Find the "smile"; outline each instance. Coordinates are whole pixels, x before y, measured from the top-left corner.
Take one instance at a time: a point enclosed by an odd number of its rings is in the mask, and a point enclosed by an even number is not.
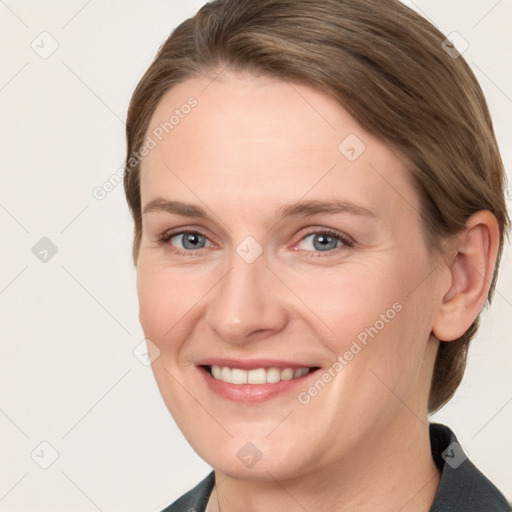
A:
[[[265,368],[257,368],[249,370],[224,366],[212,365],[208,367],[210,374],[214,379],[228,383],[237,385],[248,384],[261,384],[274,383],[296,379],[304,376],[311,372],[310,368],[305,367],[301,368],[279,368],[275,367]]]
[[[227,400],[244,404],[261,403],[279,396],[284,396],[294,391],[301,386],[305,386],[308,380],[314,378],[314,374],[319,370],[319,366],[311,366],[306,363],[300,363],[293,361],[259,358],[261,359],[232,359],[211,357],[196,361],[195,366],[199,371],[199,375],[209,392]]]

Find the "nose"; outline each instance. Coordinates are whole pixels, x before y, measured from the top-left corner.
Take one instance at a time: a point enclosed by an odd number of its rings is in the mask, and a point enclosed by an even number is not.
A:
[[[210,328],[221,340],[234,344],[238,344],[257,339],[265,339],[273,334],[280,332],[286,325],[288,321],[285,292],[282,284],[268,267],[263,255],[253,262],[248,263],[234,253],[232,260],[231,268],[212,292],[206,313],[206,320]]]

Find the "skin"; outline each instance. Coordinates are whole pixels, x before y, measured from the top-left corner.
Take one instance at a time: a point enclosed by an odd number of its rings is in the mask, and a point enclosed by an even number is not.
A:
[[[438,340],[456,339],[469,327],[484,303],[496,257],[498,232],[496,220],[489,212],[479,212],[468,220],[467,229],[448,242],[444,255],[429,255],[421,228],[419,200],[409,180],[409,172],[400,158],[328,96],[306,85],[290,84],[269,78],[225,73],[214,81],[207,77],[190,79],[167,92],[154,112],[148,134],[193,95],[199,105],[143,159],[141,170],[142,208],[157,197],[193,204],[206,210],[206,219],[153,210],[143,215],[143,232],[136,272],[141,324],[146,337],[157,347],[152,368],[164,401],[191,446],[215,471],[217,486],[208,505],[208,511],[260,511],[278,508],[283,511],[330,510],[429,511],[440,479],[430,453],[427,400]],[[270,358],[298,361],[327,370],[365,328],[371,326],[397,302],[402,308],[306,406],[298,402],[297,392],[286,393],[260,404],[237,404],[211,393],[195,364],[203,357]],[[334,200],[349,200],[374,212],[375,217],[343,213],[278,218],[275,211],[285,204],[303,200]],[[328,228],[354,240],[353,245],[337,242],[327,251],[319,251],[314,236]],[[264,251],[253,263],[247,263],[235,250],[248,235],[254,238]],[[352,133],[367,146],[355,161],[349,161],[337,146]],[[236,454],[248,441],[254,444],[263,456],[253,467],[245,467]],[[204,248],[185,250],[180,232],[186,228],[204,235]],[[170,229],[175,235],[164,244],[157,241]]]

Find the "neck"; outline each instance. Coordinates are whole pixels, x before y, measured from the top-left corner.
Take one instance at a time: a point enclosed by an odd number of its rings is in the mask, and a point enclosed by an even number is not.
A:
[[[277,508],[284,512],[302,512],[306,510],[335,510],[339,511],[376,510],[383,512],[429,512],[439,484],[440,476],[431,455],[429,432],[427,419],[420,421],[406,409],[400,418],[387,428],[385,434],[381,431],[377,432],[373,439],[368,437],[340,462],[324,467],[323,471],[316,469],[293,479],[257,481],[238,480],[216,471],[216,485],[209,500],[207,512],[232,512],[243,510],[250,512],[261,512]]]

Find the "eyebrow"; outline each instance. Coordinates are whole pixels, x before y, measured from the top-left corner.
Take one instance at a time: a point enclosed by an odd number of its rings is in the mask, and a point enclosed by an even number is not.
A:
[[[279,219],[296,216],[305,217],[313,216],[319,214],[327,214],[346,213],[354,215],[373,218],[377,218],[376,213],[369,209],[363,206],[347,200],[336,200],[330,201],[310,200],[308,201],[301,201],[284,205],[277,209],[275,213]],[[202,218],[209,217],[204,209],[195,205],[178,201],[172,201],[159,197],[148,202],[143,209],[143,214],[154,212],[161,212],[189,217]]]

